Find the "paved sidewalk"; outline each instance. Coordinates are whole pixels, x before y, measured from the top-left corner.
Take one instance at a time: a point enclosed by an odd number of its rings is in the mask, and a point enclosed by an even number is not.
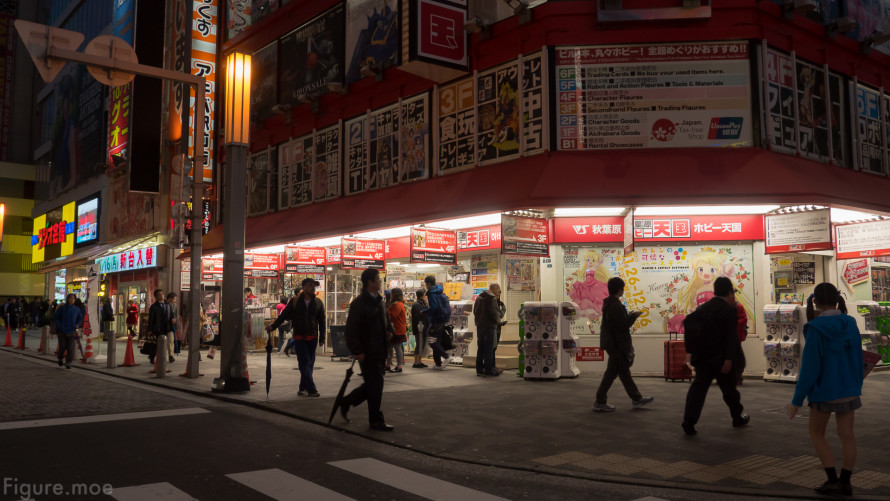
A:
[[[406,367],[403,374],[387,375],[383,406],[387,421],[397,427],[393,434],[368,431],[365,405],[350,411],[351,424],[336,416],[332,425],[344,431],[445,458],[602,480],[749,494],[821,499],[810,490],[825,478],[808,438],[806,413],[790,422],[781,411],[791,398],[793,385],[747,380],[741,390],[743,403],[752,420],[749,427],[734,429],[718,388],[712,387],[695,437],[686,437],[680,428],[687,383],[669,383],[659,378],[636,378],[642,394],[656,396],[653,404],[634,411],[619,382],[610,390],[610,402],[619,408],[615,413],[591,413],[592,400],[602,372],[589,372],[574,380],[526,381],[507,371],[499,378],[477,378],[473,370],[453,366],[442,372]],[[296,397],[298,372],[295,359],[273,354],[272,389],[268,400],[265,391],[265,352],[247,356],[252,378],[259,383],[244,395],[211,395],[316,422],[327,423],[334,397],[349,363],[318,357],[315,378],[322,398]],[[857,411],[858,460],[853,479],[857,499],[890,499],[890,430],[890,372],[877,372],[865,381],[862,410]],[[219,375],[219,359],[208,364],[205,350],[202,378],[190,379],[174,376],[185,370],[184,357],[171,365],[171,374],[161,380],[150,375],[146,357],[137,355],[140,367],[107,369],[104,365],[76,364],[74,369],[85,369],[209,396],[212,378]],[[839,442],[830,431],[830,441],[839,455]],[[26,349],[25,355],[53,360]],[[362,379],[355,374],[350,389]],[[10,348],[2,348],[5,352],[24,353]],[[1,353],[1,367],[8,354]]]

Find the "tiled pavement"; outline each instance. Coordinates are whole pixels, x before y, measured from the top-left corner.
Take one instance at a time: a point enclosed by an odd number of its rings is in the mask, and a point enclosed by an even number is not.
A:
[[[351,424],[336,415],[333,425],[348,432],[447,458],[590,478],[803,498],[813,496],[810,488],[822,482],[823,475],[807,435],[807,412],[790,422],[781,411],[793,393],[793,385],[748,380],[741,389],[743,403],[753,419],[746,428],[733,428],[717,387],[712,387],[695,437],[685,437],[679,427],[688,383],[667,383],[661,378],[636,378],[642,393],[657,397],[650,406],[634,411],[619,382],[610,392],[610,402],[618,407],[617,413],[591,413],[592,396],[602,373],[589,372],[574,380],[529,382],[508,373],[498,378],[477,378],[472,370],[452,366],[443,372],[406,367],[405,373],[387,376],[383,407],[388,422],[398,427],[393,435],[368,432],[364,405],[350,412]],[[250,393],[225,397],[311,421],[327,423],[334,396],[349,364],[318,357],[316,381],[323,398],[299,398],[295,396],[298,372],[295,359],[273,355],[272,392],[267,400],[264,380],[265,352],[248,356],[252,377],[259,380]],[[856,413],[856,429],[859,452],[854,480],[858,499],[890,499],[890,414],[890,372],[876,372],[865,381],[862,409]],[[137,356],[140,367],[107,369],[102,365],[76,366],[134,380],[208,395],[212,377],[218,374],[218,359],[207,367],[205,351],[204,376],[195,380],[171,376],[161,380],[151,377],[145,356]],[[125,397],[111,392],[96,399],[125,401]],[[5,372],[9,355],[0,352],[0,371]],[[184,362],[175,362],[170,375],[184,371]],[[829,438],[837,454],[839,444],[830,427]],[[60,374],[55,365],[34,370]],[[51,378],[49,386],[63,385]],[[356,374],[350,388],[361,380]],[[29,372],[28,378],[42,377]]]

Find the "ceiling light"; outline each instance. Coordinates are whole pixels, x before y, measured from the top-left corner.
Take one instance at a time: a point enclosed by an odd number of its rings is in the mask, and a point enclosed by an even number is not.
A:
[[[265,254],[282,253],[285,249],[285,245],[278,245],[274,246],[271,246],[246,250],[246,253]]]
[[[428,223],[430,227],[437,228],[449,229],[453,230],[500,224],[501,220],[501,213],[492,213],[474,216],[438,221]]]
[[[726,215],[749,214],[763,214],[777,209],[781,206],[775,205],[738,205],[734,206],[689,206],[685,207],[681,206],[659,207],[638,207],[634,209],[634,215],[645,216],[691,215]]]
[[[329,237],[298,242],[289,245],[297,246],[312,247],[322,247],[335,246],[340,245],[341,241],[340,235],[335,237]]]
[[[399,227],[365,232],[355,234],[355,238],[363,238],[384,239],[410,236],[410,226]]]
[[[830,211],[832,223],[842,223],[854,221],[864,221],[879,220],[883,217],[878,214],[853,210],[835,208],[831,208]]]
[[[628,207],[594,207],[590,208],[558,208],[554,210],[554,217],[570,217],[593,216],[615,216],[622,215],[627,211]]]

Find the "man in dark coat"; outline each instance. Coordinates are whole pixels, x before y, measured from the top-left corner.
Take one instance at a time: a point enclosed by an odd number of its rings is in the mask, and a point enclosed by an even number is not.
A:
[[[149,313],[148,338],[146,344],[146,350],[151,364],[154,364],[157,351],[157,345],[158,337],[162,335],[168,335],[172,330],[172,319],[162,289],[158,289],[154,291],[155,302],[150,306]]]
[[[499,290],[499,285],[492,283],[488,289],[477,296],[473,308],[473,314],[478,336],[477,341],[476,375],[481,377],[498,376],[499,372],[495,368],[494,352],[497,327],[501,319],[495,292]]]
[[[621,298],[624,294],[625,284],[621,278],[613,277],[606,283],[609,295],[603,302],[600,342],[601,346],[607,353],[609,357],[606,370],[596,394],[596,399],[593,410],[597,412],[615,412],[615,407],[607,403],[607,394],[616,377],[620,379],[628,395],[632,399],[634,410],[651,402],[655,397],[643,397],[631,377],[630,370],[635,356],[630,333],[630,329],[642,312],[635,311],[628,314],[626,307],[621,302]]]
[[[750,421],[750,417],[744,413],[737,387],[737,373],[743,369],[743,357],[739,338],[737,334],[738,318],[735,297],[736,290],[729,278],[719,277],[714,282],[714,297],[699,307],[690,315],[701,315],[701,332],[697,333],[699,340],[690,345],[691,330],[687,328],[687,349],[696,346],[691,354],[691,362],[695,369],[695,377],[688,391],[682,428],[688,436],[696,433],[695,425],[699,420],[709,387],[715,378],[723,394],[723,399],[729,408],[734,428],[744,426]]]
[[[294,296],[274,322],[265,329],[270,333],[281,325],[285,320],[290,320],[293,332],[294,348],[298,361],[298,366],[301,376],[298,393],[299,396],[320,397],[313,378],[316,349],[319,344],[324,344],[326,324],[324,303],[315,295],[315,289],[320,283],[312,278],[305,278],[301,285],[301,293]]]
[[[391,431],[395,428],[387,424],[380,409],[383,391],[385,363],[387,351],[387,319],[380,292],[381,288],[381,278],[378,270],[368,268],[361,274],[362,292],[350,305],[346,323],[345,336],[348,347],[360,366],[364,383],[342,399],[340,406],[341,415],[346,419],[349,408],[358,405],[367,400],[369,420],[371,429],[383,431]]]

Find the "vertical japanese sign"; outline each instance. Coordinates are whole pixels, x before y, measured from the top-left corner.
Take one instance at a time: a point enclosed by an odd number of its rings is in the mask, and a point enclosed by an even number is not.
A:
[[[438,99],[438,174],[445,174],[459,171],[475,166],[476,150],[476,130],[475,83],[474,78],[470,77],[439,88]]]
[[[502,250],[503,254],[510,254],[549,257],[549,249],[550,239],[547,219],[541,218],[533,218],[502,215],[501,220]]]
[[[791,252],[801,252],[815,250],[828,250],[832,248],[830,212],[828,209],[798,213],[782,214],[769,214],[765,216],[765,250],[767,254]]]
[[[766,65],[765,69],[768,93],[766,105],[769,110],[771,122],[765,125],[771,130],[771,146],[774,150],[792,154],[796,152],[797,142],[795,135],[794,80],[794,66],[792,57],[768,48],[766,56]]]
[[[545,103],[548,102],[546,84],[549,80],[547,76],[547,67],[543,50],[523,58],[522,83],[523,106],[522,107],[524,151],[525,156],[543,152],[549,148],[549,127],[546,121]]]
[[[479,163],[483,165],[492,161],[518,157],[520,149],[520,111],[519,68],[518,61],[513,61],[504,65],[478,73],[476,88],[478,123],[478,147],[477,154]]]
[[[314,142],[314,134],[308,134],[285,143],[279,147],[279,208],[283,209],[301,206],[312,202],[312,173]]]
[[[383,188],[397,184],[399,177],[399,169],[398,160],[399,156],[398,129],[399,112],[397,104],[372,111],[369,117],[369,149],[368,172],[368,189],[374,189]]]
[[[8,160],[11,116],[12,90],[14,62],[15,37],[12,27],[17,4],[14,0],[11,4],[11,12],[0,12],[0,161]]]
[[[400,10],[400,0],[346,0],[346,61],[347,65],[346,82],[350,83],[362,79],[362,66],[367,66],[380,71],[388,67],[398,64],[400,55],[401,33],[399,22]]]
[[[411,227],[410,240],[410,263],[417,263],[456,264],[457,240],[457,234],[453,231]]]
[[[169,63],[169,68],[179,72],[185,72],[189,64],[191,41],[190,23],[191,19],[190,12],[191,0],[174,0],[172,6],[172,25],[170,30],[172,54],[172,58]],[[168,99],[168,138],[172,141],[179,141],[182,136],[183,123],[188,121],[187,114],[184,114],[184,108],[186,84],[179,82],[169,82],[170,88],[170,95]]]
[[[281,38],[280,53],[280,61],[283,68],[289,68],[294,71],[280,71],[280,103],[300,104],[303,97],[324,94],[332,90],[342,89],[344,81],[344,36],[345,14],[344,4],[340,4]]]
[[[341,150],[341,129],[339,124],[314,132],[314,159],[312,163],[312,183],[313,187],[312,194],[316,202],[337,198],[340,194]]]
[[[369,239],[343,238],[341,242],[342,251],[341,258],[341,268],[346,269],[364,269],[369,268],[380,269],[384,269],[385,240]]]
[[[368,175],[368,115],[366,114],[360,117],[346,121],[345,126],[346,155],[345,172],[346,181],[345,186],[345,195],[350,195],[366,191],[368,186],[366,182]]]
[[[190,157],[194,156],[196,140],[203,141],[204,149],[204,158],[203,177],[205,182],[212,182],[214,139],[214,134],[216,74],[217,76],[216,60],[218,37],[218,0],[193,0],[191,58],[190,70],[191,74],[206,78],[205,93],[205,103],[201,104],[205,107],[204,124],[197,126],[203,132],[196,132],[194,111],[190,114],[189,123],[189,146],[188,153]],[[194,110],[196,97],[193,89],[190,89],[190,109]]]
[[[106,163],[116,169],[116,162],[111,161],[114,155],[122,155],[126,157],[129,133],[130,103],[133,86],[133,81],[124,85],[111,89],[108,119],[108,139]],[[122,39],[132,46],[134,37],[135,19],[135,0],[121,0],[114,2],[113,25],[113,35]]]
[[[402,101],[401,105],[400,128],[400,154],[399,158],[400,166],[400,182],[407,182],[420,180],[428,177],[429,152],[430,146],[429,123],[430,119],[429,104],[429,96],[426,92],[422,94]]]
[[[886,138],[882,131],[882,123],[887,122],[886,117],[882,117],[881,103],[882,99],[879,91],[859,84],[856,89],[858,138],[860,157],[860,168],[864,171],[874,173],[884,173],[883,157],[884,158],[883,148]]]
[[[624,217],[623,224],[623,246],[625,254],[633,252],[635,244],[634,243],[634,211],[632,207]]]

